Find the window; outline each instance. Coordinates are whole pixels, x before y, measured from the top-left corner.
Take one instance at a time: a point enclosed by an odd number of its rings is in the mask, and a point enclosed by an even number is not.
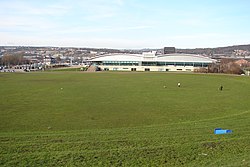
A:
[[[132,66],[133,64],[133,62],[127,61],[122,61],[121,60],[120,65],[125,66]]]
[[[104,60],[103,65],[111,65],[111,62],[109,61],[105,61]]]
[[[175,63],[173,62],[166,62],[166,65],[175,65]]]
[[[194,67],[202,67],[202,63],[194,63]]]
[[[193,62],[185,62],[185,66],[193,66],[194,65]]]
[[[165,62],[157,62],[157,66],[165,66]]]
[[[156,66],[158,64],[155,62],[142,62],[142,66]]]
[[[176,62],[176,66],[184,66],[184,63],[182,62]]]
[[[139,63],[137,62],[133,62],[132,65],[137,66],[138,66]]]
[[[203,67],[208,67],[208,63],[203,63]]]

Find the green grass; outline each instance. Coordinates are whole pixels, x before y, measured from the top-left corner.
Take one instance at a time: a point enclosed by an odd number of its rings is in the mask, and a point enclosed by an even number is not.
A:
[[[162,73],[111,73],[107,72],[93,73],[69,72],[43,72],[39,73],[0,73],[0,166],[250,166],[250,105],[249,101],[250,89],[250,78],[244,76]],[[226,135],[213,135],[213,129],[218,127],[232,129],[234,133]],[[224,86],[223,92],[218,90],[220,84]],[[181,88],[177,88],[177,82],[181,82]]]
[[[46,69],[46,72],[65,72],[70,71],[68,72],[79,71],[85,71],[88,69],[85,67],[78,68],[80,67],[74,68],[70,67],[67,67],[63,68],[50,68]]]

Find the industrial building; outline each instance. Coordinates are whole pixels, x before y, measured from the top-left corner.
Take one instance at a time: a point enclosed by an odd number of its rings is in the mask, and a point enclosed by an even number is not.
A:
[[[90,60],[91,64],[95,66],[101,70],[108,71],[194,71],[195,69],[204,68],[208,68],[208,65],[215,62],[215,60],[200,55],[186,54],[180,54],[176,53],[170,54],[156,55],[156,52],[146,52],[148,53],[138,54],[113,54],[107,55]]]

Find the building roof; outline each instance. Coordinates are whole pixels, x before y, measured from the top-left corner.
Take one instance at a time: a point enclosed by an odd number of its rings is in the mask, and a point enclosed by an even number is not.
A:
[[[106,55],[96,58],[89,60],[92,61],[142,61],[143,59],[143,57],[139,54],[113,54],[111,55]]]
[[[199,55],[187,54],[183,54],[173,53],[175,54],[157,55],[159,56],[149,57],[145,57],[141,54],[117,54],[107,55],[89,60],[94,62],[97,61],[140,61],[153,62],[157,61],[158,62],[195,62],[212,63],[216,61],[216,60],[206,57]]]
[[[249,64],[249,62],[248,61],[244,59],[240,59],[240,60],[235,61],[236,64],[241,65],[245,64]]]

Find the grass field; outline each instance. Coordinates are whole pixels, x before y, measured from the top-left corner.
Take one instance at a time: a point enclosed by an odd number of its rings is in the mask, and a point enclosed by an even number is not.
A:
[[[157,73],[132,73],[122,72],[118,73],[108,72],[93,73],[81,72],[43,72],[39,73],[0,73],[0,166],[250,166],[250,77],[241,76],[197,74]],[[232,134],[222,135],[213,135],[213,129],[218,127],[234,130]],[[218,90],[220,84],[224,86],[223,92]],[[181,82],[181,87],[177,88],[177,82]]]
[[[81,71],[85,71],[88,69],[85,67],[71,67],[73,68],[68,67],[64,67],[62,68],[54,68],[46,69],[46,72],[60,72],[58,71],[63,72],[67,72],[68,71],[72,72]]]

